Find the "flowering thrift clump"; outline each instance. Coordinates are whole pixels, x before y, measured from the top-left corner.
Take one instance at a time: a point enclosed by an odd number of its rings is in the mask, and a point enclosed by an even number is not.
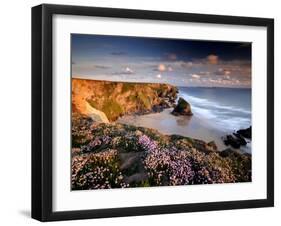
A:
[[[117,161],[117,150],[109,150],[94,154],[95,153],[85,156],[76,156],[72,158],[72,187],[74,190],[81,189],[95,189],[120,188],[124,188],[130,186],[124,182],[122,173],[119,169]]]
[[[174,147],[170,148],[170,149],[158,147],[156,141],[151,140],[148,136],[144,135],[139,138],[139,142],[146,151],[146,155],[143,161],[149,175],[151,183],[155,185],[177,185],[198,184],[219,183],[234,182],[234,178],[231,172],[226,170],[227,171],[223,174],[220,168],[217,169],[211,166],[207,166],[212,156],[210,155],[206,155],[203,153],[198,154],[196,150],[193,149],[189,150],[180,150]]]
[[[112,140],[111,137],[107,136],[101,136],[103,137],[97,136],[99,137],[96,137],[91,141],[88,144],[81,147],[82,152],[86,152],[95,151],[95,150],[100,148],[101,146],[108,145],[111,141]]]
[[[215,145],[203,141],[177,135],[164,135],[156,130],[147,128],[117,123],[96,123],[92,119],[74,112],[72,116],[72,190],[95,189],[120,188],[144,186],[190,185],[195,184],[229,183],[238,182],[251,181],[251,155],[247,155],[236,152],[232,150],[227,150],[222,152],[218,151]]]
[[[156,141],[155,141],[151,139],[147,136],[145,135],[143,135],[139,137],[138,142],[145,151],[150,152],[151,152],[158,149]]]

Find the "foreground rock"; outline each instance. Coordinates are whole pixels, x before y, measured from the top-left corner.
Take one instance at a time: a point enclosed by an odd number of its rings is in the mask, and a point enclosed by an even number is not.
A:
[[[173,115],[177,116],[181,115],[185,115],[189,116],[193,115],[191,111],[191,107],[189,103],[187,101],[180,97],[176,106],[172,112]]]
[[[224,139],[224,143],[226,146],[230,146],[229,145],[236,149],[240,148],[241,144],[240,141],[233,136],[231,135],[227,135]]]
[[[115,123],[96,123],[89,117],[75,113],[72,117],[72,188],[73,190],[137,187],[177,185],[207,184],[218,183],[227,183],[251,181],[251,155],[247,155],[231,150],[219,152],[214,142],[207,143],[203,141],[177,135],[164,135],[157,131],[157,130]]]

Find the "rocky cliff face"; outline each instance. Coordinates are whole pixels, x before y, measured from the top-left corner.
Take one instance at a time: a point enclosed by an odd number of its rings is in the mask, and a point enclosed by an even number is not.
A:
[[[79,79],[72,79],[72,111],[77,112],[92,117],[95,121],[97,120],[101,122],[110,122],[114,121],[121,116],[125,114],[139,113],[141,114],[160,111],[166,108],[174,106],[178,91],[176,87],[166,84],[138,83],[115,82]]]

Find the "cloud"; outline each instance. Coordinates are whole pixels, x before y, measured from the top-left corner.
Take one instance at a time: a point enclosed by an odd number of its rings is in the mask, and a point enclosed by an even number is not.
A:
[[[126,73],[133,74],[134,72],[131,68],[127,67],[126,66],[125,71]]]
[[[159,64],[158,67],[158,71],[162,72],[166,71],[166,66],[163,64]]]
[[[190,68],[195,64],[193,62],[189,61],[187,62],[181,62],[180,65],[181,67],[186,68]]]
[[[190,76],[194,79],[200,79],[201,77],[201,76],[197,74],[193,74]]]
[[[196,73],[197,75],[204,76],[208,76],[212,73],[209,71],[200,71]]]
[[[207,62],[210,64],[218,64],[219,58],[217,55],[211,54],[207,56]]]
[[[115,52],[111,52],[111,55],[121,56],[122,55],[127,55],[127,53],[123,51],[119,51]]]
[[[173,61],[177,60],[177,55],[174,53],[171,53],[167,54],[166,58],[171,61]]]
[[[226,75],[230,75],[232,72],[232,70],[231,69],[218,68],[217,72],[216,70],[214,74],[219,75],[224,75],[222,76]]]
[[[100,65],[94,65],[95,68],[100,69],[107,69],[112,68],[110,66]]]
[[[131,75],[136,73],[131,69],[132,68],[126,67],[121,71],[117,72],[113,72],[112,75]]]

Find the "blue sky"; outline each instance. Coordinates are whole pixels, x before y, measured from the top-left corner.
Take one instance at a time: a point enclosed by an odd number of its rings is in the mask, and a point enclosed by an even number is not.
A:
[[[189,40],[135,37],[115,36],[72,34],[72,76],[75,77],[102,80],[140,82],[157,82],[183,86],[247,87],[251,87],[251,43],[218,42],[210,41]]]

